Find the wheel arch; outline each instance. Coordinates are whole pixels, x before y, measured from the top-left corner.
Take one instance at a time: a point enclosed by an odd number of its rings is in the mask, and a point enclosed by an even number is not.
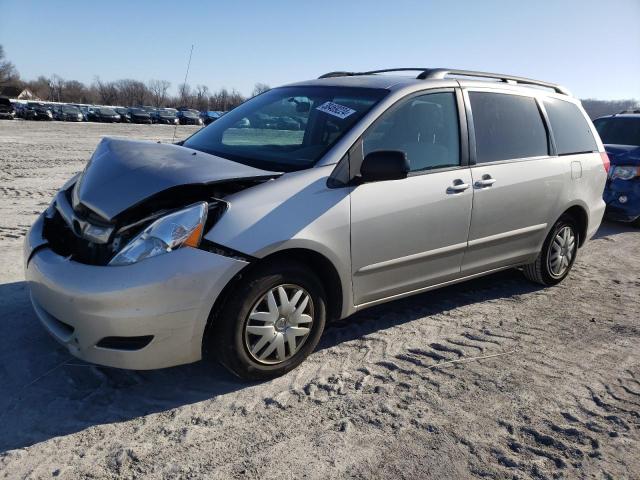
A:
[[[289,248],[274,252],[262,258],[256,259],[247,265],[228,282],[216,299],[208,317],[203,340],[203,349],[208,343],[207,338],[211,331],[216,318],[224,306],[230,294],[246,276],[257,269],[274,262],[282,261],[299,263],[311,269],[317,275],[323,286],[327,295],[327,321],[338,319],[342,317],[344,298],[344,290],[340,276],[334,264],[324,255],[314,250],[303,248]]]
[[[586,240],[587,232],[588,231],[589,217],[587,212],[585,208],[581,205],[575,204],[566,209],[560,217],[564,216],[568,216],[572,218],[576,223],[578,229],[579,239],[578,247],[582,247]]]

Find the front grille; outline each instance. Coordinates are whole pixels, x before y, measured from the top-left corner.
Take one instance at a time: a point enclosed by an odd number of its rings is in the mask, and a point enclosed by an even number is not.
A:
[[[43,229],[43,237],[48,243],[51,249],[57,254],[64,257],[69,257],[73,260],[82,263],[93,265],[106,265],[113,254],[108,244],[96,244],[76,235],[67,224],[57,210],[51,218],[45,217]]]

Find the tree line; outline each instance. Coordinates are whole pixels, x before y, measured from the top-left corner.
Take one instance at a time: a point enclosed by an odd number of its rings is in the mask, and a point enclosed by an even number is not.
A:
[[[49,77],[42,75],[33,80],[22,80],[14,65],[6,59],[2,45],[0,45],[0,87],[11,86],[29,90],[41,100],[56,102],[128,106],[151,105],[157,107],[188,107],[203,111],[208,110],[228,111],[246,100],[245,96],[235,89],[222,88],[216,91],[210,91],[206,85],[199,85],[179,84],[176,95],[170,94],[171,82],[166,80],[154,79],[144,82],[133,79],[123,79],[112,81],[103,81],[97,76],[90,85],[77,80],[67,80],[55,74]],[[251,97],[270,89],[268,85],[257,82],[251,95]]]
[[[2,45],[0,45],[0,86],[15,86],[29,89],[34,95],[43,100],[67,103],[78,103],[127,106],[148,105],[159,107],[187,107],[202,110],[211,110],[228,111],[247,99],[237,90],[222,88],[216,91],[210,91],[206,85],[197,85],[193,87],[188,84],[179,84],[177,95],[170,95],[171,82],[164,80],[152,79],[145,83],[135,79],[124,79],[113,81],[104,81],[97,77],[88,85],[76,80],[66,80],[57,75],[49,77],[41,76],[34,80],[26,81],[22,80],[15,66],[6,59]],[[633,99],[621,100],[607,100],[585,99],[581,101],[591,119],[638,107],[638,101]],[[251,97],[270,89],[268,85],[256,83]]]

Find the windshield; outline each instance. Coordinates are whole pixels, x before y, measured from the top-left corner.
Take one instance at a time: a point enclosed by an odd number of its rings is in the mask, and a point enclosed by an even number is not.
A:
[[[198,118],[199,116],[195,113],[191,111],[183,111],[181,112],[183,116],[193,118]]]
[[[71,106],[64,106],[63,108],[62,106],[62,111],[66,113],[79,113],[79,109],[77,107]]]
[[[631,145],[640,146],[640,116],[636,117],[619,117],[601,118],[594,121],[594,124],[604,144]]]
[[[176,116],[176,112],[172,111],[168,111],[164,110],[166,111],[160,111],[159,114],[161,116],[169,116],[174,117]]]
[[[115,115],[116,113],[113,109],[105,108],[100,108],[99,111],[101,114],[108,115]]]
[[[275,171],[293,171],[311,167],[356,123],[382,98],[387,94],[388,90],[374,89],[308,86],[276,88],[253,98],[218,119],[186,140],[184,146],[216,155],[258,168]]]
[[[147,114],[149,113],[144,110],[136,108],[132,108],[134,109],[130,109],[130,112],[137,115],[149,115]]]

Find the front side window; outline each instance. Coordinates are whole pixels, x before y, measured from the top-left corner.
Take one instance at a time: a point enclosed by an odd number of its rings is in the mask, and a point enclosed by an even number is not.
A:
[[[404,151],[409,161],[411,171],[421,171],[460,165],[460,145],[458,115],[455,96],[452,92],[421,95],[402,101],[384,114],[380,118],[363,136],[363,152],[365,156],[372,152],[382,150]]]
[[[485,92],[470,92],[469,96],[472,112],[476,146],[476,163],[482,163],[505,160],[545,156],[549,154],[547,133],[536,102],[534,98],[525,96]]]
[[[388,90],[362,88],[302,86],[276,88],[255,97],[222,116],[217,120],[184,141],[184,146],[216,155],[261,169],[276,171],[293,171],[311,167],[382,98],[387,94]]]
[[[595,119],[594,124],[604,144],[629,145],[636,146],[640,146],[640,116],[635,117],[615,117]]]
[[[574,154],[579,153],[594,152],[598,150],[594,137],[585,117],[577,106],[573,103],[562,100],[551,98],[544,99],[544,104],[555,140],[558,155]]]

